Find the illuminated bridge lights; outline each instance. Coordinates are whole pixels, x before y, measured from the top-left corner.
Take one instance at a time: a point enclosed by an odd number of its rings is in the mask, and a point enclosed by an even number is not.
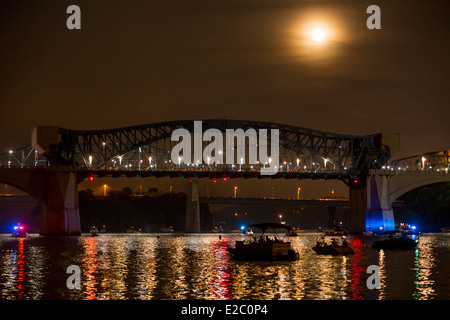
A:
[[[238,158],[235,148],[219,150],[219,154],[231,151],[236,156],[237,164],[229,165],[215,161],[209,157],[188,165],[171,161],[171,150],[175,143],[170,138],[174,130],[182,128],[192,131],[194,121],[175,121],[107,130],[81,131],[58,128],[60,141],[55,152],[40,156],[36,150],[30,146],[19,149],[11,149],[0,155],[0,168],[25,168],[44,167],[54,165],[76,165],[79,172],[105,172],[121,174],[126,171],[142,174],[147,171],[154,175],[165,175],[174,172],[205,175],[209,172],[217,176],[221,173],[232,175],[236,174],[257,176],[258,172],[269,163],[249,163],[248,155]],[[218,119],[220,120],[203,120],[203,129],[217,128],[224,133],[229,128],[236,128],[260,130],[277,128],[280,133],[279,165],[277,173],[290,177],[306,178],[323,177],[347,179],[355,174],[365,174],[369,170],[381,170],[390,174],[417,172],[448,174],[450,163],[449,151],[430,153],[395,160],[387,161],[388,154],[375,143],[377,135],[359,136],[342,135],[280,124],[251,121]],[[247,143],[245,150],[250,150]]]

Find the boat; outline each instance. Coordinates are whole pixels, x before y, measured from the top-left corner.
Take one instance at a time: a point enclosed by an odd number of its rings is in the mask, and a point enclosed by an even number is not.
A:
[[[397,249],[402,250],[415,249],[418,243],[418,238],[420,238],[415,236],[409,237],[411,236],[404,235],[401,237],[395,237],[391,234],[388,239],[376,241],[372,244],[372,249],[378,249],[395,250]]]
[[[215,233],[221,232],[219,233],[223,233],[223,229],[221,225],[218,229],[218,227],[214,227],[214,229],[210,230]]]
[[[90,231],[92,237],[93,236],[98,236],[98,232],[99,232],[97,227],[95,226],[93,226]]]
[[[446,233],[450,233],[450,227],[442,227],[441,230],[441,232]]]
[[[175,231],[174,230],[172,226],[167,227],[163,226],[165,227],[161,227],[161,231],[166,233],[170,233]]]
[[[126,232],[129,233],[142,233],[141,229],[136,230],[133,225],[131,228],[130,226],[129,230],[128,228]]]
[[[316,253],[320,254],[337,255],[341,255],[354,254],[354,250],[350,247],[349,247],[348,243],[344,238],[341,245],[338,243],[337,239],[333,238],[331,243],[326,243],[325,238],[325,236],[323,236],[317,241],[316,245],[312,248]]]
[[[262,232],[259,238],[255,237],[254,235],[250,235],[250,241],[236,241],[235,248],[228,248],[229,251],[236,260],[248,260],[271,261],[288,260],[292,261],[298,259],[298,253],[291,248],[291,243],[279,238],[276,232],[276,230],[282,229],[289,232],[292,228],[284,224],[274,223],[260,223],[251,225],[248,227],[260,229]],[[273,238],[264,234],[268,230],[272,230],[274,234]]]
[[[416,226],[407,224],[405,223],[400,223],[400,224],[396,231],[401,234],[414,235],[414,234],[416,235],[420,233]]]
[[[242,234],[251,235],[253,234],[253,230],[249,227],[247,227],[249,228],[241,227],[241,232]]]
[[[371,227],[367,227],[367,230],[363,232],[363,235],[366,236],[371,236],[375,234],[370,228]]]
[[[12,234],[12,237],[19,238],[24,238],[29,234],[26,231],[24,226],[19,224],[18,225],[14,227],[14,230]]]
[[[323,230],[322,230],[326,236],[344,236],[348,235],[348,231],[343,228],[344,227],[338,226],[334,226],[332,227],[327,228]]]

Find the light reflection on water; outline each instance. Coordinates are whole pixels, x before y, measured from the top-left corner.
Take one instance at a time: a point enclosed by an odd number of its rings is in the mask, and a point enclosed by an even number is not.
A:
[[[450,299],[450,277],[447,272],[450,261],[450,234],[426,234],[422,236],[416,249],[405,251],[390,251],[369,249],[374,238],[351,238],[350,243],[356,254],[348,256],[335,256],[317,255],[312,249],[319,234],[304,234],[291,238],[292,246],[301,254],[298,261],[270,262],[256,262],[234,261],[227,250],[242,235],[224,234],[220,240],[218,234],[196,235],[103,234],[98,237],[83,236],[70,238],[66,237],[49,238],[32,235],[25,239],[15,239],[7,235],[0,235],[0,299],[169,299],[221,299],[259,299],[264,300],[321,299]],[[69,265],[78,265],[81,270],[81,290],[69,290],[66,286],[67,275],[66,270]],[[366,268],[373,264],[380,266],[381,289],[369,290],[366,285],[367,277]]]

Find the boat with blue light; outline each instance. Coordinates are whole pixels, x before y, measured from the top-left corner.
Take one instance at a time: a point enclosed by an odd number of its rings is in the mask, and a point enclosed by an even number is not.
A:
[[[412,235],[416,235],[420,234],[420,232],[416,226],[405,223],[400,223],[398,229],[396,230],[402,234]]]
[[[28,234],[24,226],[19,224],[18,225],[14,227],[14,230],[12,234],[12,237],[19,238],[23,238],[27,237]]]

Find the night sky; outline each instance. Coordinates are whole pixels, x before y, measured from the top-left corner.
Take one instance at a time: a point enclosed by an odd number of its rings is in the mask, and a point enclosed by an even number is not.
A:
[[[31,1],[1,0],[0,8],[0,153],[31,144],[30,131],[35,125],[53,125],[75,129],[103,129],[172,120],[221,118],[271,121],[337,133],[366,134],[381,132],[401,132],[401,148],[399,157],[450,148],[450,131],[448,127],[450,99],[450,0],[415,1],[305,0],[200,0]],[[68,30],[66,26],[66,7],[76,3],[81,9],[81,30]],[[367,7],[376,3],[381,9],[381,30],[370,30],[366,27]],[[310,26],[320,24],[326,31],[326,40],[317,45],[310,37]]]

